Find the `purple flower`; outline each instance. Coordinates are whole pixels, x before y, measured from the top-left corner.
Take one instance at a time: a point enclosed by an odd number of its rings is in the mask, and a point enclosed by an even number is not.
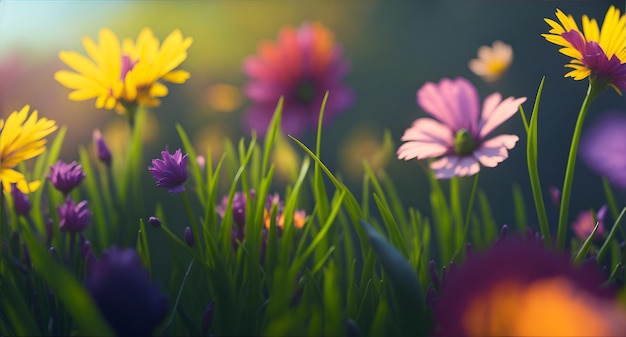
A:
[[[604,115],[588,129],[581,139],[580,150],[581,159],[592,171],[601,176],[605,176],[612,185],[621,189],[626,189],[626,114],[622,111],[610,111]]]
[[[487,167],[495,167],[509,156],[507,149],[512,149],[518,140],[517,135],[500,135],[490,139],[485,139],[492,131],[512,116],[526,99],[510,97],[504,100],[498,92],[493,94],[484,99],[481,116],[479,116],[479,99],[475,87],[467,80],[459,77],[453,80],[445,78],[436,84],[428,81],[417,93],[417,103],[426,112],[437,119],[425,118],[418,118],[405,132],[401,140],[406,141],[397,151],[397,158],[407,160],[413,159],[440,158],[429,165],[435,172],[435,178],[450,178],[454,176],[475,175],[480,169],[480,164]]]
[[[591,210],[580,212],[577,218],[572,225],[572,228],[574,232],[579,239],[584,240],[592,233],[596,223],[597,218],[598,224],[598,228],[594,236],[594,239],[599,239],[604,235],[605,231],[604,222],[607,210],[607,206],[605,205],[600,208],[596,214],[596,218],[594,220],[593,214]]]
[[[84,200],[76,204],[71,198],[67,197],[63,205],[57,207],[58,212],[60,217],[60,221],[59,225],[61,230],[76,233],[83,231],[89,224],[91,214],[87,207],[87,201]]]
[[[188,154],[182,155],[181,149],[176,150],[174,154],[170,154],[167,146],[164,152],[163,150],[161,153],[163,159],[152,159],[152,166],[148,169],[157,181],[156,186],[169,189],[168,193],[180,193],[185,191],[184,183],[187,180],[188,174],[186,166]]]
[[[95,129],[93,132],[93,141],[95,145],[96,153],[100,161],[102,161],[105,165],[110,166],[112,158],[111,153],[103,138],[101,133],[99,129]]]
[[[341,82],[349,71],[350,65],[343,57],[343,49],[335,43],[333,33],[321,24],[316,22],[302,24],[299,29],[289,26],[284,27],[279,31],[277,42],[265,41],[259,44],[257,55],[249,57],[243,61],[243,72],[251,78],[244,88],[246,94],[253,104],[244,114],[244,123],[250,129],[256,129],[257,133],[264,134],[280,97],[284,97],[282,117],[282,129],[289,134],[299,134],[312,126],[316,126],[323,98],[326,91],[330,91],[325,111],[325,122],[348,108],[353,102],[353,91]]]
[[[19,215],[26,216],[30,212],[31,206],[28,196],[21,191],[20,190],[15,183],[11,183],[11,193],[13,201],[15,212]]]
[[[120,249],[116,247],[112,247],[103,253],[100,261],[90,264],[85,284],[103,315],[119,336],[150,336],[157,325],[165,318],[168,308],[168,300],[156,284],[150,282],[149,274],[147,270],[142,264],[140,257],[134,249]]]
[[[246,193],[237,191],[234,195],[232,204],[233,214],[233,220],[242,233],[245,225],[246,203]],[[225,195],[222,199],[220,204],[216,208],[217,213],[223,218],[225,214],[228,203],[228,195]],[[254,189],[249,191],[251,198],[254,198],[255,194]],[[243,239],[243,237],[240,238]]]
[[[66,195],[73,189],[81,183],[85,176],[81,166],[75,160],[68,164],[60,160],[56,164],[50,166],[50,173],[46,176],[52,183],[56,189]]]
[[[496,243],[485,254],[475,253],[469,256],[464,263],[455,270],[451,270],[441,284],[441,295],[435,303],[434,312],[441,336],[518,336],[613,335],[625,327],[626,311],[617,307],[614,301],[615,289],[602,285],[605,279],[593,263],[573,266],[569,256],[548,250],[541,243],[514,238]]]

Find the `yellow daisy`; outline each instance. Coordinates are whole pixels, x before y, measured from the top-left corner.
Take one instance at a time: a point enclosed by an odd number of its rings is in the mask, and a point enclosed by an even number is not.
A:
[[[585,14],[582,18],[582,31],[572,16],[564,14],[561,10],[556,9],[556,16],[559,22],[546,18],[545,20],[551,28],[548,34],[541,34],[547,41],[563,47],[559,51],[563,54],[572,58],[571,62],[565,66],[573,69],[564,76],[579,80],[589,78],[604,86],[609,85],[621,94],[620,89],[626,89],[626,16],[612,5],[607,12],[600,29],[596,19],[591,19]]]
[[[13,169],[19,164],[24,161],[35,157],[45,151],[46,137],[57,129],[56,121],[45,118],[38,119],[38,111],[34,109],[29,118],[27,118],[30,109],[30,105],[25,105],[19,112],[15,111],[10,114],[6,120],[0,119],[0,180],[5,192],[10,192],[11,187],[11,183],[17,183],[17,187],[24,193],[36,190],[41,185],[39,181],[27,183],[23,174]]]
[[[481,46],[478,50],[478,57],[469,61],[469,65],[470,70],[487,82],[494,82],[501,78],[508,69],[512,62],[513,58],[513,51],[511,46],[501,41],[497,40],[493,42],[492,46]]]
[[[100,30],[98,44],[88,37],[83,38],[83,45],[90,59],[74,51],[60,51],[59,58],[74,71],[62,70],[55,73],[55,79],[65,86],[73,90],[68,96],[69,100],[80,101],[96,98],[95,107],[109,109],[115,108],[118,112],[123,113],[135,106],[155,107],[160,105],[160,98],[167,95],[168,89],[161,81],[182,84],[191,76],[187,71],[175,69],[187,58],[187,50],[193,41],[191,37],[183,38],[181,31],[176,29],[160,44],[150,28],[144,28],[139,34],[135,43],[131,38],[124,39],[121,43],[117,36],[109,29],[105,28]]]

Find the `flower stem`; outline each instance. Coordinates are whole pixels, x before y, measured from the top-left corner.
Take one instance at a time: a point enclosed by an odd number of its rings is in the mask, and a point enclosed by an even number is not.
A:
[[[594,81],[590,81],[586,95],[580,109],[571,143],[562,192],[557,231],[557,236],[556,243],[557,249],[561,250],[565,247],[565,242],[567,225],[569,206],[575,166],[582,128],[585,116],[591,103],[598,93],[597,87],[594,83]]]
[[[474,179],[469,201],[464,223],[463,226],[463,230],[460,242],[457,242],[458,246],[456,251],[451,260],[454,261],[458,255],[465,247],[465,242],[472,212],[474,200],[476,195],[478,182],[479,178],[479,173],[475,174]]]
[[[191,223],[191,226],[194,237],[198,251],[199,257],[204,258],[203,252],[202,250],[201,239],[197,225],[187,196],[186,191],[182,191],[181,193],[185,206],[188,215]]]

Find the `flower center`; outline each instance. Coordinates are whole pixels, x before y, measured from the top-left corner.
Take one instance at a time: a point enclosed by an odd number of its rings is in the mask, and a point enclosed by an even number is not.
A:
[[[475,150],[478,145],[476,141],[467,129],[463,128],[456,132],[454,142],[454,150],[456,154],[461,155],[466,155],[471,153]]]
[[[121,67],[120,80],[124,81],[126,76],[129,71],[133,69],[133,67],[137,64],[138,60],[131,60],[130,56],[125,54],[123,54],[121,58]]]
[[[295,91],[295,96],[298,101],[302,103],[308,103],[314,98],[315,94],[315,85],[313,81],[305,80],[296,86]]]

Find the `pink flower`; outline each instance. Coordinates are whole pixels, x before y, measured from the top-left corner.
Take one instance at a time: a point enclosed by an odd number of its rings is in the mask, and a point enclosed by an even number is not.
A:
[[[604,205],[597,211],[595,219],[592,210],[580,212],[576,220],[572,225],[572,228],[574,232],[579,239],[584,240],[592,233],[595,226],[597,220],[598,224],[598,228],[594,236],[594,239],[601,239],[605,232],[604,222],[608,206]]]
[[[397,151],[397,158],[407,160],[413,159],[440,158],[429,165],[435,172],[435,178],[450,178],[454,176],[466,176],[476,174],[480,169],[480,165],[493,168],[508,157],[508,151],[514,147],[519,138],[515,135],[500,135],[489,139],[485,139],[491,132],[514,114],[526,99],[525,97],[520,98],[508,97],[504,101],[499,93],[493,93],[484,100],[481,114],[479,117],[479,99],[475,87],[466,79],[460,77],[453,80],[444,78],[437,84],[430,82],[424,84],[417,93],[417,103],[427,113],[436,118],[418,118],[402,137],[403,143]]]
[[[265,133],[280,97],[284,97],[282,117],[282,129],[289,134],[300,134],[316,126],[321,106],[325,93],[329,91],[324,118],[326,122],[350,107],[354,99],[354,94],[351,88],[342,83],[350,68],[350,63],[344,58],[342,47],[336,43],[334,35],[329,29],[317,22],[304,23],[298,28],[287,26],[281,28],[276,41],[263,41],[259,44],[257,54],[245,59],[242,66],[244,73],[250,78],[243,89],[252,104],[243,115],[243,122],[248,129],[255,129],[261,136]]]

